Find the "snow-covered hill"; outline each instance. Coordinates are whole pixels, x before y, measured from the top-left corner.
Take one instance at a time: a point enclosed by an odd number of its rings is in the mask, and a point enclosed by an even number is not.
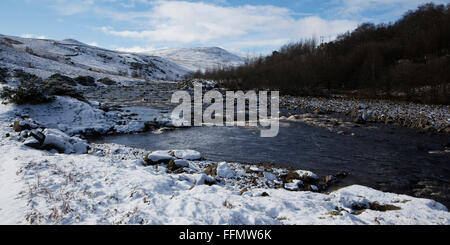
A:
[[[88,45],[75,40],[69,39],[60,41],[24,38],[0,35],[0,67],[5,67],[11,69],[21,69],[25,71],[45,78],[55,73],[58,73],[72,77],[77,76],[91,76],[97,79],[107,77],[117,81],[131,80],[129,78],[136,78],[150,80],[160,79],[173,80],[181,79],[188,71],[178,65],[163,58],[142,54],[138,54],[114,51],[104,49]]]
[[[148,54],[162,57],[175,63],[191,71],[196,71],[200,70],[203,71],[207,69],[215,68],[219,66],[235,66],[243,64],[245,62],[245,58],[239,56],[231,53],[221,48],[215,47],[199,47],[197,48],[183,48],[167,49],[157,50],[146,52]]]

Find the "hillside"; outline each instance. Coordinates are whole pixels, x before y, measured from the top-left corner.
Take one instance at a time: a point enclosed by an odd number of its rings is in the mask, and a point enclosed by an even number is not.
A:
[[[363,23],[355,30],[338,36],[336,40],[318,45],[315,40],[302,40],[297,43],[287,44],[269,56],[256,59],[241,67],[220,69],[204,74],[204,78],[224,81],[224,86],[237,89],[267,88],[278,90],[285,94],[296,95],[319,96],[348,95],[360,97],[398,99],[423,103],[450,104],[450,4],[444,5],[424,4],[414,11],[409,11],[400,19],[394,23],[382,24]]]
[[[16,69],[21,69],[27,72],[43,77],[47,77],[55,73],[58,73],[72,77],[77,76],[91,76],[98,79],[104,77],[108,77],[117,81],[130,80],[130,78],[136,78],[148,80],[162,79],[169,80],[175,80],[180,79],[189,71],[173,63],[160,57],[138,54],[113,51],[100,48],[88,45],[75,40],[69,39],[61,41],[38,39],[24,38],[0,35],[0,66],[11,70]]]
[[[195,72],[199,70],[202,71],[219,67],[231,66],[235,66],[244,64],[245,58],[239,56],[229,52],[221,48],[215,47],[199,47],[197,48],[185,48],[165,49],[150,51],[146,53],[152,55],[159,56],[171,61],[188,70]]]

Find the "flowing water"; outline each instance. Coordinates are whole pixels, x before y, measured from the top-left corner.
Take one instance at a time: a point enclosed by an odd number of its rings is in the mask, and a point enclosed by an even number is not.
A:
[[[260,129],[254,128],[230,127],[196,127],[167,131],[160,134],[148,133],[129,135],[110,136],[96,140],[101,143],[113,143],[150,150],[193,149],[202,153],[208,160],[219,161],[230,161],[250,163],[270,163],[313,171],[321,175],[334,174],[340,172],[350,173],[339,185],[359,184],[369,186],[380,190],[434,199],[450,207],[450,153],[430,154],[431,150],[439,150],[443,151],[450,141],[447,136],[439,135],[420,134],[410,129],[378,124],[368,127],[353,128],[354,136],[336,134],[323,128],[310,126],[303,123],[282,121],[279,136],[272,138],[259,138]]]

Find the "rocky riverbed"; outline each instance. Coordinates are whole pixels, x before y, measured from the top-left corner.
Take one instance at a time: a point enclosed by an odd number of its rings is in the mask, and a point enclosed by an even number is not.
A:
[[[52,103],[39,105],[0,105],[0,183],[0,216],[4,223],[18,224],[449,224],[450,217],[445,206],[432,200],[384,192],[358,185],[351,185],[335,190],[331,188],[349,177],[344,173],[319,175],[301,168],[284,168],[276,165],[210,160],[204,158],[202,153],[189,149],[189,143],[172,150],[155,149],[147,150],[115,144],[97,144],[81,139],[87,134],[134,133],[148,130],[147,123],[152,121],[158,125],[171,125],[166,116],[174,105],[169,104],[171,94],[176,88],[176,83],[161,83],[155,82],[85,88],[83,94],[88,100],[82,101],[72,98],[58,96]],[[320,127],[328,125],[330,120],[309,114],[302,118],[313,118],[310,122]],[[331,123],[350,127],[356,123],[336,120]],[[424,180],[423,186],[430,185]]]
[[[396,124],[406,127],[428,132],[434,132],[450,134],[450,107],[446,105],[428,105],[380,100],[357,100],[346,98],[318,98],[304,97],[282,96],[280,99],[280,106],[290,111],[293,116],[291,119],[303,118],[304,111],[318,115],[332,113],[339,113],[353,117],[355,123],[363,124],[367,122],[378,122],[388,124]]]

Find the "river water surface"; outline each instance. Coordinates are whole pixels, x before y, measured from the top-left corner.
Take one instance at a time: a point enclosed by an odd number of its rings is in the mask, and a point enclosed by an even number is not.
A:
[[[313,171],[321,175],[334,174],[340,172],[350,173],[338,186],[357,184],[369,186],[380,190],[429,198],[439,201],[448,207],[450,206],[450,157],[449,153],[429,154],[435,150],[444,150],[450,141],[448,137],[440,135],[419,134],[413,130],[399,127],[378,124],[368,127],[356,127],[352,130],[356,136],[336,134],[325,129],[297,122],[282,121],[279,136],[272,138],[259,138],[259,128],[224,127],[196,127],[172,130],[160,134],[148,133],[129,135],[109,136],[98,140],[99,143],[114,143],[151,150],[190,149],[200,151],[208,160],[219,161],[231,161],[249,163],[270,163]]]

